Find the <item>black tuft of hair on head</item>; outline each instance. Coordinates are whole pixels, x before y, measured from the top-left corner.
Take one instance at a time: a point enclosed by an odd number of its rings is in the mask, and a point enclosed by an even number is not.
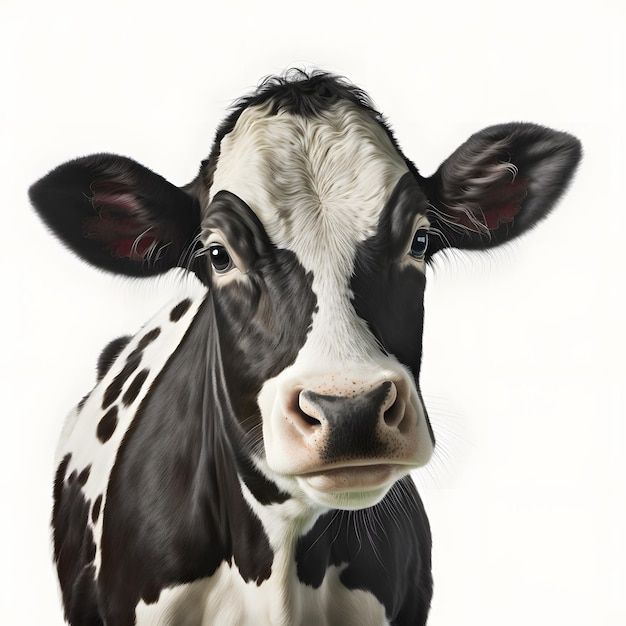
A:
[[[261,80],[256,89],[251,93],[236,100],[231,107],[229,114],[216,131],[213,145],[209,157],[202,162],[199,178],[208,189],[211,185],[223,138],[233,130],[243,112],[250,107],[269,105],[268,114],[275,115],[284,112],[305,117],[314,117],[322,114],[340,101],[348,101],[370,115],[374,121],[381,125],[398,151],[402,152],[385,118],[375,107],[373,102],[365,91],[349,82],[345,77],[321,70],[306,70],[298,68],[291,68],[279,75],[270,75]],[[417,171],[413,163],[404,157],[410,170],[417,176]],[[190,187],[195,186],[195,181],[190,183]]]

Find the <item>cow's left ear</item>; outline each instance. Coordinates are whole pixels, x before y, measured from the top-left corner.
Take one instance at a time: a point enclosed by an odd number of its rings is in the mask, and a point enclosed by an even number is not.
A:
[[[421,180],[432,208],[430,218],[435,237],[431,237],[431,254],[444,247],[471,249],[485,249],[501,244],[521,234],[547,214],[566,188],[581,157],[581,144],[574,136],[534,124],[510,123],[487,128],[473,135],[448,158],[431,178]]]
[[[185,262],[185,256],[199,231],[200,221],[199,203],[195,197],[129,158],[108,154],[97,154],[68,162],[58,167],[33,185],[29,191],[31,201],[41,218],[67,246],[87,261],[107,271],[134,276],[147,276],[161,273]]]

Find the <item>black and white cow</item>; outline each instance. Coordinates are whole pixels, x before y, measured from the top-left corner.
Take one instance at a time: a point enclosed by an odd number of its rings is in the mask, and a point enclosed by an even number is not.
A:
[[[132,276],[151,276],[180,266],[197,275],[196,287],[164,309],[133,336],[119,338],[106,347],[98,363],[98,383],[69,416],[59,445],[53,516],[54,552],[67,620],[74,625],[184,624],[294,624],[333,625],[425,624],[432,597],[431,544],[428,520],[408,472],[429,462],[435,442],[419,387],[426,263],[444,248],[487,249],[518,236],[545,216],[567,186],[581,155],[580,143],[570,135],[531,124],[513,123],[490,127],[475,134],[426,179],[403,154],[385,122],[362,91],[333,75],[293,73],[265,81],[255,93],[238,102],[218,131],[211,154],[192,183],[180,189],[131,159],[105,153],[81,158],[60,166],[30,188],[31,201],[45,222],[77,254],[102,269]]]

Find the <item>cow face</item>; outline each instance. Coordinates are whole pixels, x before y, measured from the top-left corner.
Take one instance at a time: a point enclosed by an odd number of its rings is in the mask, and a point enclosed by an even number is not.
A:
[[[427,200],[382,126],[352,102],[336,102],[320,116],[304,116],[286,112],[272,115],[267,106],[248,107],[222,142],[203,221],[203,239],[212,267],[211,279],[220,319],[223,354],[236,355],[226,380],[246,379],[238,388],[254,389],[254,398],[236,409],[239,415],[261,417],[243,424],[254,446],[262,441],[263,457],[258,459],[272,476],[290,476],[314,499],[325,504],[352,506],[380,498],[399,475],[429,460],[434,443],[417,384],[420,366],[425,260],[428,235]]]
[[[213,152],[194,182],[181,190],[131,160],[106,154],[80,159],[56,169],[31,189],[32,202],[52,228],[83,257],[103,268],[133,275],[155,274],[181,263],[193,269],[210,286],[220,358],[232,410],[229,434],[263,472],[283,488],[324,506],[355,509],[377,503],[397,479],[429,460],[435,443],[419,388],[426,262],[444,247],[489,248],[517,236],[544,216],[562,193],[580,157],[580,146],[571,136],[530,124],[510,124],[488,128],[470,138],[428,179],[423,178],[401,152],[387,128],[361,92],[332,77],[325,75],[289,84],[277,81],[240,105],[219,132]]]

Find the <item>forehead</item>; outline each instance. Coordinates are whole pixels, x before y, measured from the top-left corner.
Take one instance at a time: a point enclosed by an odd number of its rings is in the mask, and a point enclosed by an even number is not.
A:
[[[311,240],[322,238],[326,246],[345,250],[375,234],[381,211],[398,181],[408,170],[403,158],[392,144],[384,128],[365,111],[349,101],[340,101],[315,116],[305,116],[282,111],[272,114],[270,104],[249,107],[242,113],[232,131],[223,138],[210,192],[210,200],[220,190],[230,191],[244,200],[260,220],[275,245],[295,251],[306,265],[314,264],[311,254]]]

